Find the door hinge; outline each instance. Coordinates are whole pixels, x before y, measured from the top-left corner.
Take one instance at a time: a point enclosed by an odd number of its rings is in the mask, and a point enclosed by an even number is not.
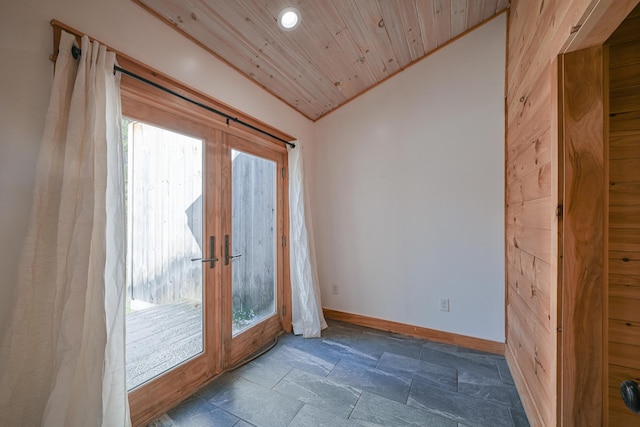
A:
[[[286,316],[286,305],[282,305],[282,316]]]
[[[283,248],[286,247],[286,236],[282,236],[282,246]]]
[[[281,170],[282,178],[284,179],[286,176],[286,168],[284,167],[283,166]]]

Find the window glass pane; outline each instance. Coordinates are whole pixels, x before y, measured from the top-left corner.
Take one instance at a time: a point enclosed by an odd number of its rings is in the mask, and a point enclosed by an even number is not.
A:
[[[202,198],[203,144],[201,140],[139,122],[125,119],[123,123],[123,141],[126,158],[126,175],[127,237],[126,362],[127,385],[130,390],[203,352],[203,265],[199,259],[203,257],[203,202]]]
[[[275,313],[276,271],[275,261],[276,255],[276,164],[272,161],[238,151],[232,149],[232,253],[233,257],[232,274],[232,334],[237,334]]]

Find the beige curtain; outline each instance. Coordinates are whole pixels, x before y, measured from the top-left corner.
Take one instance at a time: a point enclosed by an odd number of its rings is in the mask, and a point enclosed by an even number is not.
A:
[[[84,36],[81,43],[82,54],[78,61],[70,54],[75,38],[63,31],[39,160],[30,226],[22,254],[15,300],[7,331],[0,344],[0,420],[10,426],[130,426],[124,364],[124,275],[125,257],[123,160],[120,136],[120,110],[119,77],[114,74],[115,55]]]
[[[294,334],[308,338],[321,336],[321,330],[327,327],[323,314],[320,293],[313,239],[311,217],[310,213],[306,208],[306,201],[304,179],[303,147],[301,142],[295,141],[296,148],[288,148],[289,183],[290,225],[290,271],[292,294],[292,319]]]

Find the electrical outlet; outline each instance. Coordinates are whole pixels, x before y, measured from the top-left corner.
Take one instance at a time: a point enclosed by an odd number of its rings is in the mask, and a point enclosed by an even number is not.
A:
[[[450,310],[449,299],[447,298],[441,298],[440,301],[440,311],[449,312]]]
[[[332,294],[334,295],[338,295],[338,286],[337,284],[333,284],[332,287]]]

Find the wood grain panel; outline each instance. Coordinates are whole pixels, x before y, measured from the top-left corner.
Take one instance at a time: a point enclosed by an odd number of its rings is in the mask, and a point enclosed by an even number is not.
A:
[[[640,257],[636,256],[632,256],[627,252],[617,252],[609,251],[608,265],[610,277],[611,275],[630,276],[640,276]]]
[[[618,228],[610,225],[609,232],[609,252],[610,254],[618,252],[630,252],[629,256],[633,258],[632,254],[640,255],[640,229],[630,229],[626,227],[622,227]],[[638,219],[640,222],[640,217]]]
[[[639,376],[640,371],[640,289],[640,190],[640,117],[637,113],[640,108],[640,63],[636,62],[640,44],[640,6],[638,6],[609,39],[609,57],[611,113],[611,133],[609,137],[610,170],[609,187],[609,244],[608,259],[609,263],[608,306],[608,333],[607,416],[609,425],[640,425],[640,415],[634,414],[623,405],[619,388],[622,381]]]
[[[423,43],[423,39],[421,35],[420,15],[416,8],[417,8],[417,4],[410,2],[403,2],[398,3],[401,26],[400,36],[404,38],[404,41],[408,47],[410,58],[410,63],[424,56],[428,51]],[[385,5],[388,3],[385,2],[380,5]]]
[[[609,140],[609,156],[611,160],[629,159],[636,158],[640,158],[640,131],[636,131],[636,132],[619,135],[610,135]]]
[[[604,109],[604,86],[603,47],[597,47],[570,53],[564,56],[564,103],[564,140],[565,176],[564,257],[572,262],[565,262],[563,270],[562,344],[563,348],[562,368],[563,424],[588,425],[595,420],[603,420],[603,379],[601,373],[603,362],[603,342],[604,242],[606,198],[605,194]]]
[[[610,206],[617,206],[640,205],[640,182],[624,182],[620,183],[616,182],[610,182],[609,191]]]
[[[384,23],[381,34],[385,34],[391,46],[395,60],[402,66],[410,63],[425,53],[420,53],[421,38],[413,36],[413,32],[418,30],[417,19],[409,18],[415,15],[415,9],[412,2],[407,2],[403,5],[393,2],[378,2],[376,6],[377,10],[372,11],[371,14],[383,17]],[[401,15],[400,9],[409,7],[409,11],[405,11],[405,15],[411,22],[405,28]],[[359,6],[363,6],[367,3],[361,2]],[[415,57],[412,53],[415,53]]]
[[[517,294],[531,311],[531,316],[536,318],[549,333],[551,329],[551,322],[550,301],[549,297],[539,286],[532,282],[522,273],[509,269],[509,278],[508,282],[510,299]]]
[[[474,26],[480,23],[483,19],[483,10],[486,3],[486,0],[484,1],[471,1],[467,3],[466,25],[469,26]]]
[[[450,0],[433,0],[436,25],[436,32],[438,43],[438,45],[441,45],[451,38],[451,15]]]
[[[616,68],[610,68],[610,89],[614,91],[622,89],[628,89],[640,85],[640,63],[636,63]],[[638,30],[639,34],[640,30]]]
[[[451,36],[454,37],[464,32],[467,24],[467,0],[451,0]]]
[[[631,132],[634,133],[638,131],[637,124],[640,119],[640,111],[634,111],[632,112],[627,112],[611,114],[610,117],[610,131],[611,135],[619,135]]]
[[[550,263],[550,245],[543,243],[548,243],[551,238],[551,234],[549,230],[535,228],[506,225],[506,236],[507,240],[512,242],[515,247],[547,263]]]
[[[426,52],[436,49],[438,46],[437,34],[435,16],[435,12],[433,4],[433,0],[416,1],[416,9],[421,30],[422,43]]]
[[[526,327],[532,320],[513,310],[509,306],[507,313],[510,320],[507,326],[507,334],[511,337],[508,341],[508,353],[514,356],[509,358],[510,366],[516,366],[512,372],[522,372],[522,377],[513,377],[516,384],[520,384],[518,389],[522,396],[530,399],[523,402],[529,419],[532,425],[549,425],[546,420],[553,411],[554,399],[554,380],[550,374],[546,375],[539,362],[539,352],[546,350],[535,342],[536,336]],[[543,336],[541,343],[547,339]]]
[[[550,289],[549,284],[551,280],[551,265],[517,248],[508,240],[506,246],[506,251],[509,257],[509,262],[507,265],[507,273],[515,272],[520,274],[536,287],[536,293],[540,294],[545,298],[549,300],[551,299]]]
[[[612,160],[611,163],[610,180],[617,183],[624,182],[636,182],[640,181],[640,174],[637,172],[640,171],[640,159],[628,159]]]
[[[640,293],[633,298],[614,296],[609,296],[609,319],[614,319],[623,321],[640,322],[640,310],[637,308],[640,307]],[[638,344],[640,346],[640,342],[636,342],[632,340],[628,340],[624,342]],[[637,291],[638,288],[634,289]]]
[[[633,342],[640,343],[640,322],[636,322],[627,320],[620,320],[610,317],[609,322],[609,342],[620,342],[618,343]],[[640,297],[640,288],[636,288],[635,291],[638,297]]]
[[[400,71],[479,24],[494,17],[509,6],[505,0],[474,0],[474,19],[468,19],[468,0],[419,0],[297,1],[296,6],[302,15],[299,27],[292,31],[281,31],[277,24],[277,18],[282,8],[293,5],[283,0],[196,0],[189,2],[178,2],[171,0],[133,0],[146,10],[312,120],[316,120]]]
[[[536,170],[518,180],[513,180],[507,184],[506,193],[506,197],[507,203],[511,203],[529,201],[549,197],[551,193],[551,167],[550,163],[543,164]]]
[[[512,105],[507,114],[507,129],[511,139],[513,136],[513,148],[509,146],[508,150],[512,150],[520,144],[529,143],[533,140],[539,138],[550,143],[550,139],[546,139],[542,136],[551,129],[551,116],[549,115],[551,91],[552,81],[552,70],[549,66],[543,74],[537,77],[537,79],[530,88],[522,88],[521,90],[507,94],[507,102]]]
[[[627,234],[630,235],[637,234],[637,230],[640,229],[640,205],[625,204],[623,205],[615,205],[611,204],[609,210],[609,219],[612,232],[615,229],[626,229]],[[623,244],[626,243],[628,247],[629,245],[628,237],[617,243]],[[611,249],[616,250],[626,250],[624,249],[619,249],[621,246],[617,244]]]
[[[610,110],[611,114],[624,113],[636,111],[640,111],[640,94],[636,91],[625,89],[621,89],[616,91],[612,91],[610,94]]]
[[[551,206],[550,200],[546,198],[524,202],[520,202],[508,204],[506,210],[507,224],[528,228],[537,228],[551,230],[551,222],[548,215],[553,214],[555,206]]]
[[[620,67],[629,66],[640,63],[640,47],[634,43],[628,43],[619,45],[609,44],[610,54],[610,68],[613,70]]]
[[[631,344],[614,342],[609,342],[609,363],[612,365],[616,365],[631,368],[636,370],[640,369],[640,346]]]
[[[608,40],[607,43],[610,45],[616,45],[633,42],[640,40],[640,31],[637,30],[640,28],[640,16],[632,16],[632,17],[625,19],[622,23]]]
[[[545,144],[544,141],[548,141],[549,136],[545,134],[534,143],[527,145],[525,150],[521,154],[522,158],[519,157],[508,163],[506,169],[507,179],[512,180],[517,180],[537,170],[540,166],[550,162],[551,161],[550,144]]]
[[[503,10],[509,5],[503,0],[484,0],[483,11],[483,19],[487,19],[494,14],[499,10]]]
[[[596,2],[589,0],[563,1],[533,0],[512,0],[509,14],[507,81],[506,89],[507,127],[506,161],[509,168],[513,164],[526,168],[533,159],[521,153],[530,152],[527,145],[536,143],[549,144],[552,162],[563,162],[562,151],[556,152],[557,138],[555,124],[557,109],[556,89],[552,78],[555,74],[554,58],[574,40],[574,46],[591,39],[591,45],[603,43],[608,36],[606,28],[612,28],[606,19],[624,19],[618,15],[620,10],[630,10],[629,4],[636,1],[604,1]],[[535,340],[535,348],[559,356],[557,338],[567,332],[565,327],[558,336],[553,316],[556,307],[562,307],[564,295],[557,296],[558,283],[554,272],[562,269],[561,259],[572,263],[571,253],[564,253],[554,234],[548,244],[553,257],[546,285],[551,296],[552,329],[548,336],[533,337],[525,335],[522,328],[513,328],[511,324],[533,321],[528,316],[541,307],[533,307],[528,311],[508,311],[507,357],[531,425],[597,425],[601,421],[596,418],[571,420],[571,412],[563,418],[562,409],[567,403],[574,404],[576,395],[566,398],[558,390],[558,379],[568,375],[571,382],[575,371],[565,374],[559,365],[551,385],[549,394],[531,385],[537,379],[531,368],[529,355],[521,350],[527,340]],[[555,166],[551,168],[550,179],[544,184],[552,188],[546,193],[540,186],[533,195],[548,199],[550,208],[545,215],[552,228],[563,221],[562,216],[555,218],[557,212],[567,214],[568,207],[557,211],[554,207],[563,203],[562,191],[556,192],[557,185],[563,183],[562,170]],[[527,212],[515,210],[514,201],[522,200],[523,177],[516,176],[514,168],[507,178],[507,212],[518,212],[518,217],[527,218]],[[514,291],[513,285],[521,252],[508,239],[506,245],[508,288],[508,299]],[[580,41],[575,43],[574,36],[593,15],[606,25],[595,32],[593,37],[582,35]],[[620,114],[612,117],[611,129],[622,132],[628,131],[631,117]],[[633,63],[640,54],[627,49],[625,63]],[[576,352],[575,348],[566,350],[567,359]],[[525,227],[540,223],[522,222],[521,226]],[[514,221],[512,215],[506,215],[507,224]],[[587,210],[591,202],[580,205]],[[533,204],[524,209],[539,209]],[[594,198],[587,194],[587,201]]]

